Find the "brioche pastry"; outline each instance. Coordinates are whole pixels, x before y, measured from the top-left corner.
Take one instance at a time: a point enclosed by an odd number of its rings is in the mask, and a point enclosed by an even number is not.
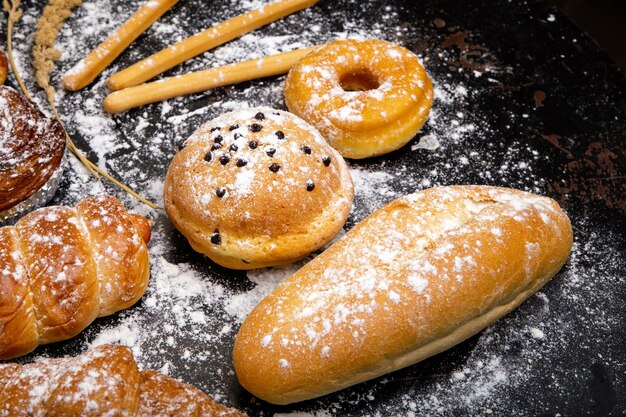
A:
[[[519,305],[543,286],[564,265],[572,246],[572,229],[568,218],[554,200],[515,190],[485,186],[455,186],[430,189],[397,199],[370,215],[324,252],[282,283],[254,309],[241,326],[234,345],[234,367],[240,383],[255,396],[272,403],[285,404],[318,397],[407,366],[443,351],[477,333]]]
[[[62,127],[56,120],[46,117],[30,102],[13,88],[6,86],[0,86],[0,223],[10,218],[44,204],[54,195],[62,176],[64,155],[66,145],[65,134]]]
[[[166,175],[164,191],[165,208],[169,217],[178,230],[185,236],[196,251],[203,253],[220,265],[236,269],[248,269],[287,264],[305,256],[329,242],[343,226],[351,207],[353,196],[353,186],[347,166],[339,154],[328,145],[315,129],[292,114],[267,108],[252,108],[225,114],[203,125],[184,143],[184,147],[175,156]]]
[[[150,238],[150,226],[144,217],[128,213],[120,202],[110,195],[84,199],[74,208],[55,206],[38,209],[22,217],[14,226],[0,227],[0,359],[14,358],[30,352],[40,345],[71,338],[88,326],[95,318],[108,315],[131,306],[144,294],[149,276],[149,262],[146,244]]]
[[[433,89],[431,81],[416,55],[407,49],[382,40],[350,40],[332,41],[306,56],[291,69],[284,84],[285,101],[289,110],[317,128],[330,144],[346,158],[364,158],[384,154],[400,148],[412,139],[426,121],[433,99]]]
[[[124,346],[102,345],[78,356],[58,359],[41,359],[36,362],[24,365],[9,363],[0,365],[0,416],[22,417],[33,416],[106,416],[151,417],[155,416],[236,417],[246,415],[236,410],[223,406],[196,388],[153,370],[143,371],[139,370],[130,349]]]

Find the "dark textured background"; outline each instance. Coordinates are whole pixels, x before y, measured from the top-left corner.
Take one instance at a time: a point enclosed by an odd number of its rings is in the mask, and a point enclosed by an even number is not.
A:
[[[421,29],[422,36],[403,40],[403,45],[430,58],[428,71],[440,80],[450,77],[473,91],[481,91],[480,99],[464,112],[481,114],[481,128],[492,132],[493,139],[478,137],[475,143],[464,145],[485,155],[482,165],[469,165],[462,178],[463,183],[484,183],[530,189],[537,183],[542,184],[543,192],[558,200],[571,217],[576,236],[577,256],[542,290],[550,300],[548,313],[539,313],[543,302],[536,296],[487,331],[499,348],[503,366],[528,370],[527,383],[501,386],[488,403],[495,415],[619,416],[626,414],[626,235],[626,79],[615,63],[581,30],[542,1],[511,2],[503,0],[461,1],[433,0],[402,2],[400,19]],[[451,372],[463,365],[477,347],[479,335],[422,363],[360,385],[345,392],[290,407],[274,407],[255,401],[232,381],[228,401],[246,409],[252,416],[276,411],[334,409],[338,415],[397,415],[408,410],[399,398],[423,399],[438,392],[438,384],[446,384]],[[528,349],[508,329],[524,326],[530,316],[545,319],[549,330],[564,326],[562,343],[553,343],[540,359],[527,364]],[[422,177],[468,149],[451,150],[447,153],[409,152],[408,147],[389,155],[356,164],[364,168],[402,163],[413,168],[415,177]],[[533,160],[534,178],[497,176],[489,180],[481,174],[511,160],[509,149],[515,149],[517,160],[532,160],[532,151],[543,156]],[[99,327],[117,320],[113,317],[99,321],[74,340],[42,348],[24,360],[43,354],[56,355],[80,352]],[[443,399],[443,415],[483,415],[486,409],[452,398]],[[316,14],[359,13],[360,7],[347,1],[322,1],[316,6]],[[171,244],[181,250],[171,259],[200,264],[203,258],[190,252],[184,240],[171,229]],[[483,71],[492,63],[502,70],[496,84],[471,75],[472,70]],[[210,274],[225,285],[248,285],[243,282],[226,284],[239,274],[208,266]],[[185,381],[203,387],[209,376],[194,368],[184,375]],[[114,117],[120,129],[127,129],[137,111],[154,111],[155,106]],[[582,282],[574,297],[560,297],[569,291],[566,280],[574,277]],[[213,98],[201,96],[188,102],[189,109],[199,108]],[[149,40],[142,36],[133,47],[143,51],[150,50]],[[198,23],[213,12],[209,3],[198,12]],[[401,192],[413,192],[399,179],[390,186]],[[436,179],[442,185],[458,182],[459,176]],[[216,89],[217,97],[229,97],[233,88]],[[193,9],[181,2],[173,12],[187,13]],[[88,150],[88,138],[76,137],[81,147]],[[161,167],[146,166],[146,170],[162,176]],[[63,202],[66,190],[62,187],[54,202]],[[438,53],[446,51],[453,59],[437,60]],[[510,119],[512,114],[528,113],[529,117]],[[377,15],[362,16],[364,26]],[[180,135],[184,138],[194,127],[189,125]],[[556,21],[547,21],[550,14],[556,15]],[[119,59],[133,61],[127,54]],[[370,394],[375,400],[364,400]]]

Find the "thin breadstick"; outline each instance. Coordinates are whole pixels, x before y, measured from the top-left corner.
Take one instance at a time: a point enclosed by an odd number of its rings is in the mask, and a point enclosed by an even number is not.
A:
[[[111,76],[108,81],[107,86],[113,91],[138,85],[191,58],[225,43],[242,35],[316,3],[319,0],[279,0],[256,9],[227,20],[179,42]]]
[[[104,107],[107,112],[114,113],[122,112],[142,105],[175,97],[199,92],[226,85],[233,84],[254,79],[272,76],[286,73],[299,60],[316,47],[309,47],[292,51],[264,57],[225,66],[212,68],[169,78],[128,88],[111,93],[104,101]]]
[[[161,16],[180,0],[150,0],[144,4],[110,36],[88,55],[77,63],[73,68],[66,72],[62,78],[62,85],[68,90],[74,91],[79,90],[88,85],[109,65],[138,37]]]

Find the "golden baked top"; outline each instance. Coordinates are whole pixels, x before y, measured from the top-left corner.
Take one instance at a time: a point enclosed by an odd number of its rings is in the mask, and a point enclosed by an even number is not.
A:
[[[234,366],[240,382],[256,396],[272,403],[283,404],[317,397],[411,364],[437,353],[471,336],[517,306],[547,282],[563,265],[572,247],[572,230],[568,217],[554,200],[516,190],[487,186],[451,186],[430,189],[396,199],[370,215],[324,252],[288,278],[258,304],[242,324],[234,346]]]
[[[345,201],[347,188],[352,189],[350,176],[341,157],[324,140],[315,129],[290,113],[267,108],[255,108],[225,114],[203,125],[186,141],[181,151],[176,154],[169,168],[166,180],[166,204],[175,205],[180,214],[196,224],[213,225],[233,237],[256,236],[275,236],[285,234],[307,234],[309,222],[319,217],[323,210],[340,198]]]
[[[347,39],[332,41],[307,55],[291,69],[285,82],[285,96],[289,109],[297,114],[306,114],[319,126],[322,133],[329,139],[333,139],[338,130],[352,131],[368,131],[380,128],[401,119],[407,112],[416,112],[416,106],[430,106],[433,95],[432,84],[424,68],[415,54],[406,48],[379,39],[360,40]]]
[[[85,199],[74,208],[62,206],[45,207],[26,214],[15,225],[0,228],[0,307],[0,360],[15,357],[31,352],[38,345],[67,339],[76,335],[95,319],[129,307],[137,301],[146,290],[149,274],[149,256],[146,244],[150,237],[150,227],[147,220],[141,216],[127,212],[124,206],[114,197],[105,195]]]
[[[62,126],[56,120],[46,117],[31,103],[27,99],[10,87],[0,86],[0,211],[10,208],[25,200],[38,191],[49,179],[61,163],[65,148],[65,136]]]

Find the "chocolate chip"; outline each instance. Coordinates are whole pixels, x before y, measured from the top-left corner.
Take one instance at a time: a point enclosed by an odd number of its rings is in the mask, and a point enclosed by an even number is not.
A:
[[[230,151],[236,152],[238,150],[238,146],[237,145],[233,143],[232,145],[231,143],[229,150],[230,148]]]
[[[256,120],[260,120],[261,121],[265,119],[265,117],[263,113],[262,112],[258,112],[254,117]]]
[[[220,198],[222,198],[226,193],[226,188],[222,187],[216,189],[216,195]]]
[[[234,139],[237,140],[237,139],[242,137],[242,134],[238,133],[237,131],[234,135]]]
[[[222,143],[223,139],[224,138],[220,135],[218,135],[213,139],[215,143]]]
[[[206,162],[210,162],[212,159],[212,154],[211,152],[207,152],[207,153],[204,158],[205,163]]]
[[[231,125],[229,128],[229,131],[231,131],[235,130],[239,128],[239,125],[237,124],[233,124],[235,125]]]
[[[274,163],[269,166],[269,170],[275,173],[280,169],[280,165],[275,163]]]
[[[273,157],[276,152],[276,148],[272,147],[269,147],[265,149],[266,154],[270,157]]]
[[[278,138],[278,139],[282,139],[281,140],[285,138],[285,136],[284,132],[280,131],[276,131],[275,134]]]
[[[311,191],[315,188],[315,183],[311,180],[307,180],[306,185],[306,190],[310,192]]]
[[[220,245],[221,243],[221,237],[218,229],[215,229],[215,230],[211,236],[210,239],[211,243],[215,244],[216,245]]]
[[[278,112],[273,112],[274,115],[276,115],[280,116],[280,113]]]
[[[254,133],[259,132],[262,130],[262,126],[258,124],[255,123],[249,126],[249,130]]]
[[[212,132],[221,130],[221,127],[214,127],[210,129],[211,134]]]
[[[258,142],[256,141],[249,141],[248,144],[249,148],[252,149],[256,149],[258,146]]]
[[[308,155],[312,154],[311,153],[311,149],[310,147],[306,145],[302,145],[301,148],[302,152]]]
[[[246,165],[247,165],[248,161],[246,159],[242,158],[241,158],[237,160],[236,165],[238,167],[242,167]]]
[[[211,150],[216,150],[221,148],[222,146],[222,144],[220,143],[214,143],[211,148]]]
[[[230,157],[227,155],[225,154],[221,156],[220,159],[219,158],[221,164],[224,165],[228,164],[230,160]]]
[[[177,147],[178,151],[180,151],[185,148],[186,139],[182,141],[178,142]]]
[[[331,161],[331,157],[329,156],[325,156],[321,158],[323,163],[327,168],[330,165]]]

